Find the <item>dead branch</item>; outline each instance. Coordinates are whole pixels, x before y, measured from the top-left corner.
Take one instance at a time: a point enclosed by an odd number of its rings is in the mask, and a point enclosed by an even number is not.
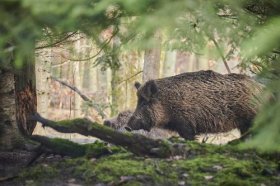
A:
[[[129,77],[125,79],[120,81],[120,82],[117,83],[120,84],[129,80],[133,78],[143,72],[143,70],[140,71]]]
[[[186,144],[176,144],[168,143],[167,141],[151,139],[139,134],[133,134],[127,132],[123,133],[116,131],[111,128],[101,125],[97,123],[94,123],[87,119],[79,119],[59,121],[57,122],[46,119],[42,117],[38,114],[33,116],[33,119],[43,124],[43,126],[47,126],[52,128],[60,132],[67,133],[78,133],[87,136],[91,136],[96,137],[107,142],[123,147],[129,151],[137,155],[144,156],[156,157],[161,158],[165,158],[173,156],[185,156],[189,154],[189,149]]]
[[[219,45],[216,40],[212,37],[209,38],[213,41],[213,42],[218,51],[218,52],[221,57],[226,68],[229,74],[230,73],[231,73],[230,69],[227,63],[227,61],[224,55],[223,54],[223,53],[220,47],[219,46]]]
[[[88,106],[92,107],[97,110],[97,111],[100,115],[103,118],[107,117],[106,116],[104,112],[99,107],[97,104],[93,103],[93,101],[79,90],[78,88],[72,85],[70,85],[66,82],[58,79],[58,78],[51,76],[50,77],[51,79],[58,82],[63,85],[69,88],[78,94],[88,105]]]

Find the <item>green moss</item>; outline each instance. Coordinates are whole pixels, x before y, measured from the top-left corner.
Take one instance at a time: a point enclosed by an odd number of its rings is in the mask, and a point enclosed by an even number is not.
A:
[[[94,143],[82,145],[73,142],[68,140],[58,138],[54,138],[48,140],[47,144],[53,151],[58,153],[60,154],[67,155],[73,157],[80,157],[82,156],[93,157],[97,158],[104,155],[112,154],[120,152],[124,152],[126,151],[122,148],[115,146],[99,141],[95,141]]]
[[[58,174],[60,170],[55,167],[57,166],[50,166],[46,164],[41,164],[43,165],[38,165],[29,169],[27,169],[23,171],[19,174],[19,179],[22,180],[39,180],[41,181],[50,180],[58,176]]]
[[[120,152],[125,152],[125,150],[123,148],[112,145],[110,145],[106,143],[99,141],[95,141],[94,143],[85,145],[86,149],[86,156],[89,157],[99,157],[103,155],[112,154]]]
[[[270,181],[268,180],[266,175],[262,174],[266,167],[270,167],[273,171],[269,172],[277,172],[277,166],[275,163],[263,160],[262,162],[254,160],[247,160],[237,159],[233,157],[226,155],[210,154],[205,155],[194,158],[196,159],[178,161],[177,163],[179,167],[189,173],[193,185],[197,185],[204,184],[215,185],[218,183],[222,185],[231,185],[234,183],[239,183],[243,185],[253,185],[256,183],[266,183],[273,180],[273,179],[277,179],[277,175],[272,176]]]
[[[86,125],[90,124],[91,126],[91,122],[81,118],[76,118],[78,119],[67,120],[63,120],[56,122],[56,125],[61,126],[70,126],[74,125],[76,126],[80,125],[84,124],[82,125]]]
[[[64,178],[75,178],[79,183],[93,185],[97,183],[131,185],[178,185],[179,181],[191,185],[254,185],[259,184],[272,185],[280,182],[279,173],[279,160],[267,159],[261,157],[253,151],[238,151],[235,147],[227,146],[219,146],[200,144],[193,142],[185,142],[189,145],[190,155],[184,159],[161,159],[138,157],[122,149],[115,147],[115,153],[106,156],[102,156],[98,159],[91,159],[89,155],[95,152],[95,155],[104,153],[104,150],[114,151],[113,146],[109,146],[102,142],[98,142],[87,146],[87,158],[66,159],[60,162],[48,165],[49,166],[46,171],[39,165],[29,169],[25,175],[27,179],[32,178],[37,179],[35,183],[40,183],[41,178],[45,179],[47,177],[56,179],[61,177]],[[56,170],[57,175],[54,175],[52,170]]]
[[[53,150],[57,152],[62,153],[65,155],[69,155],[70,154],[75,157],[77,157],[85,155],[86,150],[86,146],[85,145],[81,145],[68,140],[57,138],[53,138],[55,139],[50,139],[50,143],[52,143],[51,145]]]

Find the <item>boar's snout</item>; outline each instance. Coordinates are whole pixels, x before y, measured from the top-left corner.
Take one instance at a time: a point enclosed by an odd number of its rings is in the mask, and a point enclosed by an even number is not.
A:
[[[146,125],[143,119],[136,116],[132,116],[129,121],[126,127],[128,128],[125,130],[138,130],[143,129],[149,131],[150,131],[150,127],[148,127],[147,123]]]

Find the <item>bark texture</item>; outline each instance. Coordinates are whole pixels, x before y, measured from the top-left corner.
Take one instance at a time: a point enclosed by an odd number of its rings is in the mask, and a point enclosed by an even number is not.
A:
[[[30,116],[37,111],[37,106],[36,87],[35,70],[34,59],[32,56],[31,58],[28,62],[28,64],[26,64],[21,68],[20,72],[16,73],[15,78],[15,84],[16,106],[16,119],[20,130],[23,135],[31,135],[36,125],[36,121],[30,120]]]
[[[9,150],[20,144],[21,139],[20,135],[16,121],[15,113],[16,111],[15,98],[14,79],[14,75],[12,72],[6,71],[0,71],[0,151],[5,150]]]
[[[151,49],[146,50],[144,54],[144,58],[143,77],[143,82],[145,82],[152,79],[156,79],[159,78],[160,68],[160,64],[161,50],[160,46],[161,42],[161,38],[160,38],[159,34],[154,37],[156,37],[155,42],[157,47],[155,47]]]

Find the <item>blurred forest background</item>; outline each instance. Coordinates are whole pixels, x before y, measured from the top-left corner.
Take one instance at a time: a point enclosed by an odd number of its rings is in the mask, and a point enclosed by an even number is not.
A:
[[[0,184],[17,185],[279,185],[280,122],[280,0],[98,0],[0,0],[0,180]],[[264,90],[259,98],[264,101],[249,131],[250,138],[221,146],[205,144],[177,138],[165,140],[153,140],[144,136],[126,132],[121,133],[102,126],[103,120],[116,115],[121,111],[135,108],[137,99],[134,84],[135,80],[143,83],[150,79],[160,78],[182,73],[209,69],[223,74],[232,73],[240,73],[249,75],[264,85]],[[66,133],[58,133],[46,126],[44,130],[40,123]],[[93,137],[87,138],[78,134],[94,136],[105,141],[98,141]],[[226,137],[238,138],[238,134],[226,134]],[[88,144],[79,144],[59,138],[66,138],[76,142]],[[80,119],[82,116],[96,122]],[[212,138],[217,138],[217,134],[213,134]],[[46,119],[63,121],[54,122]]]
[[[51,47],[37,49],[35,61],[36,67],[36,75],[38,103],[38,111],[46,117],[55,120],[71,119],[81,117],[86,117],[94,121],[102,123],[104,119],[112,117],[125,110],[134,110],[137,102],[136,91],[133,84],[137,81],[143,83],[148,80],[166,77],[186,72],[192,72],[202,70],[213,70],[220,73],[228,73],[225,65],[221,59],[210,56],[210,50],[215,47],[214,43],[210,41],[205,45],[205,53],[199,54],[182,50],[169,50],[163,47],[162,41],[163,33],[159,36],[160,30],[157,37],[158,44],[155,48],[143,50],[128,50],[119,44],[118,46],[114,46],[117,39],[113,34],[113,30],[109,28],[103,31],[100,36],[106,42],[106,46],[99,47],[95,44],[94,40],[82,33],[78,32],[70,34],[70,37]],[[107,54],[105,47],[118,47],[118,66],[113,68],[108,67],[102,63]],[[236,54],[226,58],[226,62],[229,67],[230,72],[253,74],[240,66],[240,57]],[[62,84],[61,81],[65,82],[66,84],[76,88],[92,100],[93,106],[88,105],[77,92]],[[45,130],[38,125],[34,133],[36,133],[55,136],[56,133],[50,129]],[[233,52],[228,48],[228,52]]]
[[[234,1],[222,0],[206,1],[202,0],[168,1],[145,0],[141,1],[131,0],[83,0],[79,1],[25,0],[20,1],[14,0],[1,3],[0,16],[3,21],[0,25],[1,36],[0,48],[1,69],[11,69],[16,72],[27,64],[33,64],[32,59],[35,52],[38,104],[38,111],[44,116],[51,119],[66,119],[84,116],[101,123],[103,118],[114,116],[120,111],[134,108],[136,101],[135,92],[133,85],[135,81],[144,82],[149,79],[169,76],[185,72],[210,69],[222,73],[234,72],[251,74],[258,73],[257,78],[265,79],[268,94],[274,94],[274,101],[268,100],[255,121],[256,137],[248,144],[264,149],[279,149],[280,97],[280,67],[279,63],[280,49],[279,43],[280,37],[280,0],[246,0]],[[63,81],[79,90],[92,100],[91,108],[73,91],[57,82]]]
[[[158,49],[151,49],[144,51],[137,50],[131,51],[123,50],[119,45],[121,51],[118,53],[119,66],[117,70],[112,69],[98,64],[98,60],[106,55],[106,52],[99,48],[85,34],[77,33],[71,36],[66,42],[55,47],[36,50],[36,75],[39,105],[40,113],[44,113],[49,118],[57,120],[85,116],[95,121],[101,122],[103,118],[113,116],[121,111],[129,109],[134,109],[136,105],[136,92],[134,85],[134,81],[144,82],[150,79],[154,79],[171,76],[185,72],[190,72],[210,69],[222,73],[228,73],[225,66],[221,60],[216,60],[207,55],[200,55],[190,52],[162,49],[160,43]],[[77,93],[66,86],[61,84],[58,80],[64,81],[69,85],[74,86],[87,96],[91,98],[97,108],[89,110],[88,106],[84,105],[82,99]],[[237,55],[226,61],[230,67],[231,72],[240,73],[245,71],[237,65],[241,64]],[[105,30],[105,37],[109,40],[111,36],[110,30]],[[214,47],[210,41],[208,47]],[[107,45],[114,45],[112,41]]]

